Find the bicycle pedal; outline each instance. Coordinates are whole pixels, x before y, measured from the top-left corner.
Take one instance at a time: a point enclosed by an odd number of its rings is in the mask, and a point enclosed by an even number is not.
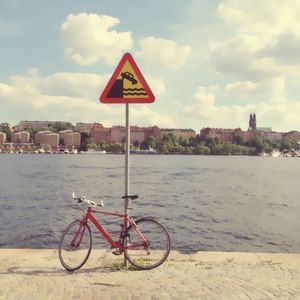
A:
[[[118,250],[112,251],[112,254],[117,256],[122,254],[122,252],[121,251],[117,249]]]

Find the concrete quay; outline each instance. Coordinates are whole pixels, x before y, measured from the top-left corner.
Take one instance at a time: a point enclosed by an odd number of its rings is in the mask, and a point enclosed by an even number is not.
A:
[[[0,299],[6,300],[13,299],[40,300],[53,299],[77,299],[92,300],[101,299],[105,300],[130,299],[134,300],[161,299],[279,299],[300,299],[300,254],[239,253],[223,252],[199,252],[195,254],[185,255],[172,251],[166,263],[157,268],[149,271],[137,271],[130,267],[126,268],[122,267],[124,256],[116,257],[102,250],[93,250],[87,263],[78,271],[71,273],[64,270],[59,261],[57,250],[23,249],[0,249]]]

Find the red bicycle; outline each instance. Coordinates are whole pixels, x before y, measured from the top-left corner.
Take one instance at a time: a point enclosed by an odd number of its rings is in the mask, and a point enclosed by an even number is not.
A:
[[[69,271],[75,271],[82,267],[88,259],[92,248],[92,234],[88,222],[93,223],[114,250],[113,254],[118,255],[124,253],[128,261],[137,268],[146,270],[157,267],[163,263],[168,257],[170,250],[170,238],[166,229],[157,221],[153,218],[143,218],[136,220],[126,214],[96,210],[96,206],[104,206],[102,200],[100,205],[95,202],[83,197],[76,197],[73,192],[73,199],[82,204],[84,213],[81,220],[70,223],[64,231],[59,242],[59,259],[64,268]],[[114,217],[118,217],[122,219],[121,228],[118,239],[114,240],[99,221],[95,218],[94,213],[97,213]],[[133,200],[138,198],[138,195],[122,196],[124,200]]]

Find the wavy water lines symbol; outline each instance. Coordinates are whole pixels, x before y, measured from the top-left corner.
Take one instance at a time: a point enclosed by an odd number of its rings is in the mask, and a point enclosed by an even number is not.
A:
[[[123,88],[123,95],[126,96],[133,96],[138,95],[138,96],[142,95],[147,96],[147,92],[143,89],[145,88]]]

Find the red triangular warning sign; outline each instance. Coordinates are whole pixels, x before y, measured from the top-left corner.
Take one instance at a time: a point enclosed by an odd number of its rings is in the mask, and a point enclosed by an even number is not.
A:
[[[151,103],[156,99],[138,67],[133,58],[129,53],[125,53],[109,81],[107,85],[103,91],[100,97],[100,101],[104,103]]]

